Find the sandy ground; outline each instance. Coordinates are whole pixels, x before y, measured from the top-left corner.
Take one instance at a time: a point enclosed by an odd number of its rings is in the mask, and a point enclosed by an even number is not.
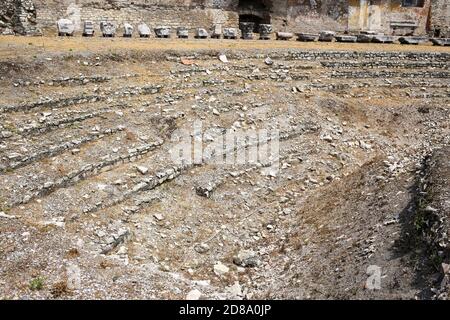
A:
[[[240,40],[215,40],[209,39],[205,40],[161,39],[114,38],[114,39],[97,37],[93,38],[85,38],[77,37],[69,38],[47,37],[30,37],[0,36],[0,58],[29,57],[36,55],[46,54],[93,53],[91,52],[106,53],[117,50],[141,50],[146,51],[177,50],[202,50],[277,49],[323,50],[368,51],[383,51],[396,52],[405,51],[418,52],[422,51],[431,52],[450,52],[450,47],[438,47],[430,45],[409,46],[397,44],[375,44],[343,43],[328,43],[320,42],[308,43],[293,41],[266,41],[252,40],[248,41]]]

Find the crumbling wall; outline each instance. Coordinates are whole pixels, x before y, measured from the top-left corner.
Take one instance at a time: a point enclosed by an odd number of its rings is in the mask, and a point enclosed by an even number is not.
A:
[[[45,28],[54,28],[56,20],[63,17],[73,19],[79,30],[81,20],[91,20],[97,25],[103,20],[108,20],[120,26],[125,22],[136,24],[144,21],[151,26],[164,25],[175,27],[180,26],[185,26],[189,28],[200,27],[209,27],[216,23],[232,27],[238,27],[239,19],[239,0],[137,0],[132,2],[121,0],[65,0],[61,1],[51,0],[34,0],[37,8],[37,18],[39,25]],[[347,25],[347,0],[264,0],[270,8],[271,22],[277,30],[306,31],[318,31],[323,29],[344,30]]]
[[[118,0],[2,0],[5,4],[0,9],[0,29],[7,30],[15,25],[19,33],[28,33],[36,25],[54,32],[56,23],[59,18],[68,18],[74,21],[78,32],[82,27],[82,20],[92,20],[98,29],[100,21],[108,20],[120,27],[126,22],[136,25],[144,21],[150,26],[165,25],[173,27],[184,26],[189,28],[202,27],[208,28],[217,23],[230,27],[238,27],[242,0],[136,0],[132,1]],[[396,35],[422,35],[430,31],[443,36],[449,36],[449,26],[450,6],[447,0],[424,0],[424,7],[404,7],[401,0],[245,0],[246,4],[257,8],[262,6],[268,9],[263,15],[268,16],[276,31],[317,32],[322,30],[349,31],[371,30]],[[433,11],[430,15],[431,6]]]
[[[395,35],[422,35],[427,33],[427,26],[431,4],[431,0],[425,0],[422,7],[406,7],[402,6],[402,0],[379,0],[375,1],[363,0],[349,0],[349,16],[348,23],[350,31],[368,30]]]
[[[432,0],[432,7],[430,21],[430,32],[433,36],[438,37],[450,37],[450,2],[447,0]]]
[[[281,0],[273,2],[273,23],[276,30],[282,30],[297,32],[318,32],[322,30],[327,30],[344,31],[347,27],[348,9],[347,0]]]
[[[0,33],[4,34],[8,34],[13,33],[12,26],[15,9],[15,4],[13,0],[4,0],[4,1],[0,7]]]
[[[97,27],[102,20],[108,20],[119,26],[125,23],[137,24],[144,22],[153,27],[160,25],[175,27],[180,26],[185,26],[189,28],[200,27],[205,27],[209,28],[214,23],[222,23],[225,25],[237,25],[238,19],[236,14],[227,9],[232,1],[224,0],[147,0],[137,0],[132,2],[120,0],[111,0],[107,1],[97,0],[81,0],[75,1],[65,0],[61,1],[51,0],[35,0],[37,11],[37,19],[44,28],[54,28],[57,19],[65,17],[74,20],[78,30],[80,27],[80,22],[86,20],[92,20]]]
[[[41,32],[37,26],[36,15],[36,9],[32,0],[2,0],[0,8],[0,34],[12,34],[16,33],[24,35],[39,35]]]

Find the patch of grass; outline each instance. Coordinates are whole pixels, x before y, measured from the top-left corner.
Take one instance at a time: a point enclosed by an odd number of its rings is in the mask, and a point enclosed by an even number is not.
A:
[[[44,285],[44,278],[39,276],[31,280],[29,284],[29,288],[33,291],[38,291],[43,289]]]

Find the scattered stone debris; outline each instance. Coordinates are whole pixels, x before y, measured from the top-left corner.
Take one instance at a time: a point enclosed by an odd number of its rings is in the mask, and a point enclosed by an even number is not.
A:
[[[220,262],[217,262],[214,266],[214,268],[213,269],[215,274],[219,276],[222,276],[228,273],[229,272],[229,268],[225,265]]]
[[[0,246],[2,254],[0,296],[5,298],[104,299],[110,298],[245,299],[372,299],[420,299],[418,288],[429,298],[444,299],[448,284],[448,172],[446,168],[448,137],[448,53],[432,46],[417,48],[397,45],[394,50],[372,50],[369,44],[349,45],[330,43],[282,49],[286,45],[273,41],[264,42],[264,49],[244,49],[256,42],[206,40],[178,42],[185,49],[166,49],[175,41],[155,40],[151,52],[147,52],[145,39],[41,39],[47,41],[74,43],[82,40],[93,44],[88,55],[78,47],[65,54],[48,51],[43,57],[32,44],[21,54],[20,63],[10,57],[18,50],[11,45],[0,76],[0,85],[5,88],[0,103]],[[364,289],[369,267],[376,264],[382,269],[381,290]],[[184,146],[202,145],[201,159],[187,159],[185,155],[200,156]],[[116,45],[114,52],[100,50],[97,41]],[[255,157],[254,148],[264,149],[277,153]],[[410,235],[423,244],[409,249]],[[227,133],[235,142],[222,150]],[[419,274],[425,281],[420,289],[414,281]],[[424,159],[433,158],[429,171],[424,169]],[[317,40],[318,33],[303,38]],[[421,265],[433,261],[433,269]],[[215,160],[231,161],[225,166]]]
[[[202,296],[202,292],[197,289],[195,289],[191,291],[187,294],[186,299],[187,300],[199,300]]]
[[[224,63],[228,63],[228,59],[226,55],[222,54],[220,55],[219,56],[219,60]]]
[[[259,266],[260,262],[257,255],[254,251],[250,250],[242,250],[238,252],[238,254],[234,257],[233,262],[237,265],[243,267],[247,267],[251,268]]]

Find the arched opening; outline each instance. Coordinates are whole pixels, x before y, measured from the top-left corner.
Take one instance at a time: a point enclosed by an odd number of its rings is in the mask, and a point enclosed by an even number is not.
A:
[[[259,24],[271,24],[271,10],[272,6],[271,1],[265,0],[239,0],[238,9],[239,18],[239,22],[252,22],[255,24],[254,28],[254,32],[257,33],[259,32]]]

